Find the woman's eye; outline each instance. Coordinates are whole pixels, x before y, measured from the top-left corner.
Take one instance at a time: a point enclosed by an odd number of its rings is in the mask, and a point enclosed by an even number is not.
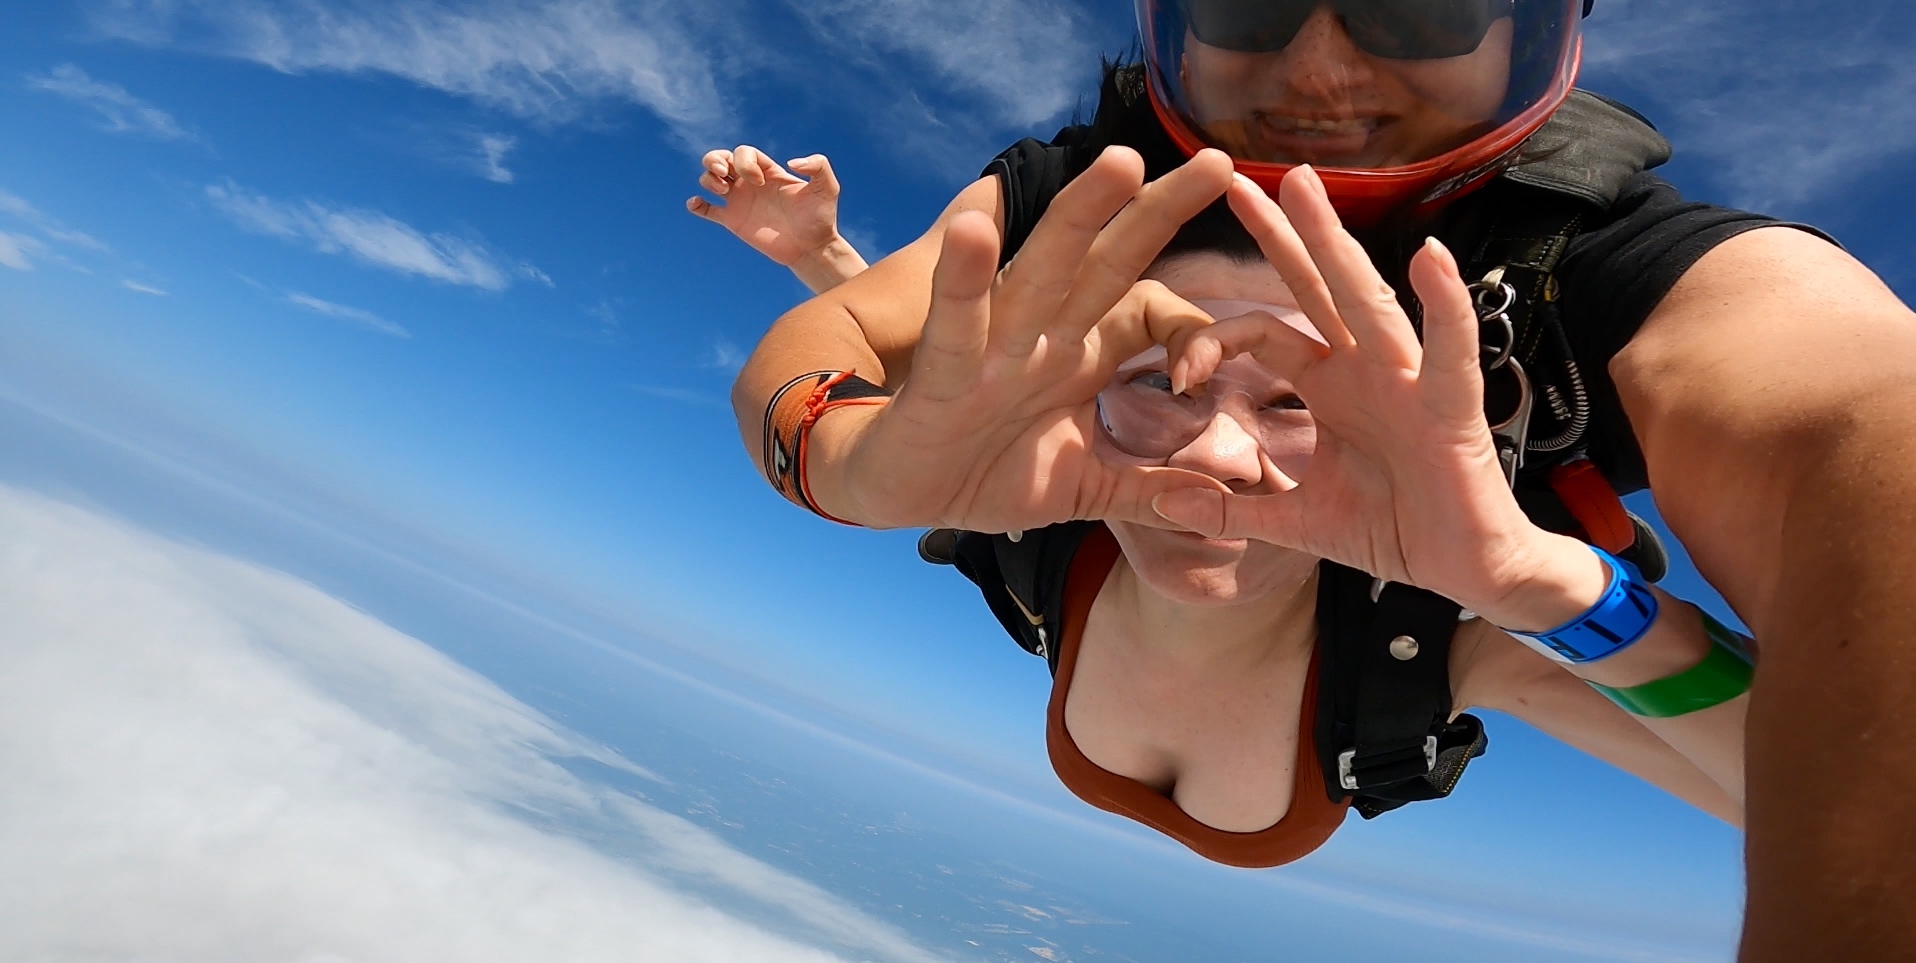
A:
[[[1295,394],[1289,394],[1280,397],[1266,404],[1265,408],[1269,410],[1294,410],[1301,411],[1308,410],[1308,406],[1301,397]]]
[[[1146,372],[1131,379],[1130,384],[1168,394],[1172,394],[1172,383],[1167,372]]]

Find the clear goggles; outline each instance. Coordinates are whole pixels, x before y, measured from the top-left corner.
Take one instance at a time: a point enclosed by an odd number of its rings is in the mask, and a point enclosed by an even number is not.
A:
[[[1125,362],[1095,399],[1100,425],[1109,442],[1125,454],[1152,460],[1168,459],[1202,437],[1221,415],[1231,418],[1266,454],[1283,449],[1283,436],[1310,423],[1307,410],[1290,383],[1245,354],[1222,362],[1206,383],[1189,386],[1183,394],[1172,391],[1166,350],[1159,345]],[[1218,319],[1265,311],[1315,339],[1323,340],[1298,308],[1253,302],[1202,300],[1191,303]]]
[[[1243,161],[1350,170],[1394,170],[1424,163],[1491,139],[1510,125],[1523,125],[1560,102],[1574,77],[1584,0],[1136,0],[1152,94],[1170,125]]]

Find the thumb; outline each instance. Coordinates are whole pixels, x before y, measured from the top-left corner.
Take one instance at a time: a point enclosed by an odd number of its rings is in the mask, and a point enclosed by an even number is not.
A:
[[[1225,526],[1225,494],[1217,491],[1199,488],[1188,488],[1161,493],[1151,500],[1152,508],[1160,517],[1182,528],[1211,537],[1221,537]]]
[[[822,154],[814,154],[788,162],[789,167],[807,176],[810,191],[834,199],[839,195],[841,188],[828,158]]]

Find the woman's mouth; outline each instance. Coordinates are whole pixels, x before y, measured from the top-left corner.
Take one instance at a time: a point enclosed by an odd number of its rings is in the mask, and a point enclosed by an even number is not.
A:
[[[1317,117],[1253,111],[1249,132],[1253,145],[1263,157],[1283,162],[1319,164],[1329,166],[1364,166],[1363,158],[1379,131],[1389,121],[1380,117]]]

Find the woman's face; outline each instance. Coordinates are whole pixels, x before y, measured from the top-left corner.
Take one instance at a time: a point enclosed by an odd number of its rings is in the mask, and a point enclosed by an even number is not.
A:
[[[1360,50],[1330,5],[1319,5],[1286,47],[1270,52],[1241,52],[1206,45],[1187,33],[1181,73],[1196,122],[1209,138],[1234,156],[1248,160],[1352,168],[1388,168],[1424,161],[1467,143],[1497,121],[1510,76],[1513,21],[1507,16],[1496,19],[1474,51],[1460,56],[1421,60],[1387,59]]]
[[[1166,456],[1151,457],[1123,452],[1108,434],[1100,441],[1113,451],[1106,456],[1142,464],[1164,464],[1209,475],[1242,494],[1272,494],[1286,489],[1307,465],[1315,444],[1314,424],[1291,385],[1245,356],[1225,361],[1210,384],[1188,390],[1208,402],[1195,407],[1209,419],[1173,436],[1181,440],[1194,431],[1200,432]],[[1109,523],[1131,567],[1145,584],[1164,597],[1189,604],[1226,605],[1251,601],[1290,581],[1315,560],[1261,541],[1211,538],[1120,522]],[[1195,254],[1172,259],[1148,275],[1188,300],[1251,302],[1295,309],[1295,300],[1274,269],[1264,262],[1240,263],[1218,254]],[[1154,391],[1167,396],[1159,400],[1168,410],[1189,400],[1169,395],[1164,352],[1160,347],[1123,364],[1106,393],[1132,392],[1145,399]]]

